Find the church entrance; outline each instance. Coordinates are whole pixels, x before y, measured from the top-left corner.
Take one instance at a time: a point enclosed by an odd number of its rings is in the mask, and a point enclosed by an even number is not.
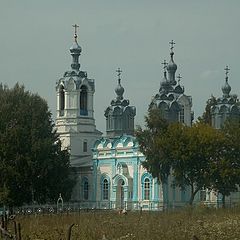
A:
[[[125,184],[124,180],[120,179],[118,182],[117,186],[116,197],[116,208],[121,209],[123,209],[125,207],[124,204],[124,184]]]

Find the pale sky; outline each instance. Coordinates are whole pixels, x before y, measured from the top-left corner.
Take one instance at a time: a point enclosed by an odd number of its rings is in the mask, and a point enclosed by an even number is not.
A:
[[[122,84],[125,89],[124,95],[137,109],[136,124],[144,125],[144,117],[151,99],[158,91],[163,74],[161,62],[165,59],[169,62],[169,43],[172,39],[176,42],[174,59],[178,67],[177,74],[180,73],[183,77],[181,81],[185,88],[185,94],[192,96],[195,119],[202,114],[207,100],[212,94],[218,97],[222,95],[221,87],[224,83],[225,75],[224,69],[227,64],[230,68],[229,83],[232,88],[232,92],[239,95],[240,89],[240,70],[238,57],[240,53],[239,45],[240,41],[240,0],[234,0],[164,0],[40,0],[0,0],[0,27],[1,31],[0,44],[0,81],[11,87],[17,82],[25,85],[26,89],[38,94],[47,100],[54,117],[56,113],[56,81],[62,76],[65,71],[70,69],[71,59],[69,49],[73,41],[73,30],[72,25],[76,23],[80,26],[78,33],[78,41],[83,50],[80,58],[81,70],[88,72],[88,77],[95,79],[96,90],[94,100],[95,116],[97,128],[105,133],[105,124],[104,111],[115,96],[114,90],[117,84],[116,70],[119,66],[122,70]]]

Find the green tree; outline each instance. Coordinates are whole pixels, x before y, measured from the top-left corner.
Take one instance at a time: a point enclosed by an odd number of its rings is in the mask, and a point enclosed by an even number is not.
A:
[[[215,98],[213,95],[210,97],[211,98],[207,100],[205,110],[202,116],[203,117],[199,117],[198,120],[203,123],[208,124],[211,126],[212,126],[211,113],[211,107],[215,105],[217,102],[216,96]]]
[[[211,165],[209,169],[211,176],[211,188],[216,191],[222,194],[222,199],[223,207],[225,207],[225,197],[230,195],[232,191],[233,192],[237,191],[240,183],[240,144],[239,140],[240,132],[240,121],[235,119],[236,120],[227,120],[221,130],[219,130],[224,136],[224,142],[221,149],[219,156],[212,161],[211,160]]]
[[[149,110],[148,115],[146,118],[146,129],[138,128],[136,132],[136,136],[139,143],[141,152],[145,155],[146,159],[143,165],[152,175],[162,182],[166,181],[170,173],[174,176],[174,180],[173,184],[183,189],[187,188],[191,188],[191,195],[189,200],[189,204],[193,203],[195,195],[203,188],[209,187],[210,183],[209,167],[211,161],[219,156],[219,150],[222,144],[223,140],[222,134],[207,124],[198,122],[189,127],[180,123],[173,123],[169,124],[162,116],[160,110],[156,109],[152,110]]]
[[[172,167],[172,173],[174,177],[174,184],[179,187],[183,189],[190,188],[190,196],[189,203],[191,206],[193,202],[196,195],[201,189],[209,187],[211,183],[210,178],[209,167],[212,165],[210,164],[214,159],[218,159],[221,153],[220,151],[223,143],[224,139],[221,133],[211,127],[207,124],[200,123],[196,123],[191,127],[179,124],[170,125],[168,132],[168,138],[169,144],[168,144],[171,149],[170,160]]]
[[[54,127],[50,112],[46,101],[36,94],[32,94],[24,89],[24,87],[16,84],[14,88],[10,89],[6,86],[0,85],[0,178],[0,203],[9,206],[20,205],[34,201],[41,203],[55,200],[61,192],[65,199],[69,199],[74,182],[70,176],[70,168],[69,155],[67,150],[61,150],[61,143]]]
[[[146,128],[142,129],[139,125],[135,133],[138,141],[141,152],[145,155],[146,159],[143,163],[143,166],[151,173],[153,177],[157,177],[158,181],[165,182],[170,172],[171,167],[168,161],[168,149],[164,145],[164,137],[167,131],[169,123],[162,117],[162,112],[158,109],[149,109],[147,117],[145,115]]]

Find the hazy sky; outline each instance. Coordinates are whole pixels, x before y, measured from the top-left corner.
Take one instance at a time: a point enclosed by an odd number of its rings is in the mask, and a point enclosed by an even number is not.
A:
[[[122,84],[125,89],[124,95],[137,109],[136,124],[143,125],[146,112],[152,96],[158,92],[163,73],[161,63],[165,59],[169,62],[169,41],[173,39],[176,43],[175,48],[175,61],[178,66],[177,72],[182,75],[182,83],[185,87],[185,93],[192,96],[195,119],[203,112],[206,100],[212,95],[222,96],[221,87],[224,83],[225,74],[224,69],[227,64],[230,68],[229,81],[233,92],[239,95],[240,85],[240,70],[238,57],[240,53],[240,0],[234,0],[174,0],[169,1],[159,0],[47,0],[0,0],[0,27],[1,31],[0,44],[0,81],[12,87],[17,82],[24,84],[27,89],[39,94],[47,100],[54,117],[56,110],[56,94],[55,90],[56,82],[66,70],[70,70],[71,58],[69,49],[73,41],[73,31],[72,24],[79,24],[79,44],[83,50],[80,60],[81,64],[81,70],[88,72],[89,78],[95,79],[96,89],[94,103],[96,124],[98,129],[105,132],[105,125],[104,110],[115,96],[114,89],[117,83],[116,70],[119,66],[122,70]]]

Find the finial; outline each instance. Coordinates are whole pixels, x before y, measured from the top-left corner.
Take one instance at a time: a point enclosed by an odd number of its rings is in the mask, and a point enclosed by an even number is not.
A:
[[[166,75],[167,63],[165,59],[162,64],[161,62],[162,66],[163,65],[164,72],[164,76],[166,79]]]
[[[164,71],[166,71],[167,65],[166,59],[165,61],[164,59],[163,63],[161,63],[164,67],[163,66]]]
[[[76,24],[72,25],[72,28],[73,26],[75,30],[74,31],[74,38],[76,42],[77,40],[77,28],[80,27]]]
[[[119,67],[116,71],[118,74],[117,73],[118,78],[118,82],[120,85],[121,78],[120,78],[122,71]]]
[[[225,79],[225,84],[222,88],[223,96],[225,97],[229,97],[230,95],[229,96],[231,89],[231,87],[228,83],[228,78],[229,70],[230,70],[228,66],[226,66],[225,70],[224,68],[226,76]]]
[[[177,76],[178,80],[178,84],[180,84],[180,82],[181,78],[182,78],[180,74]]]
[[[225,70],[224,68],[226,76],[226,81],[228,81],[228,77],[229,71],[230,70],[228,66],[226,66]]]
[[[174,46],[176,44],[173,40],[170,42],[169,43],[171,47],[170,48],[171,52],[173,52]]]

